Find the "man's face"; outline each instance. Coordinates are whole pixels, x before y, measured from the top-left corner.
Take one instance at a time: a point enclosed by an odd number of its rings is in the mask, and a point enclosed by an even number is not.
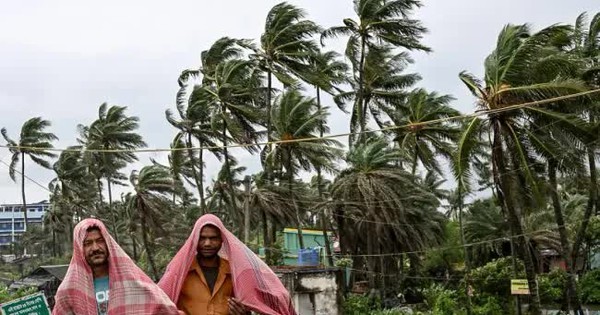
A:
[[[83,243],[83,247],[86,261],[91,266],[89,267],[100,266],[108,263],[108,252],[106,243],[102,235],[99,230],[95,230],[88,231]]]
[[[218,253],[222,245],[222,241],[221,234],[219,229],[210,225],[208,225],[203,227],[200,233],[200,237],[197,250],[199,255],[204,258],[214,258]]]

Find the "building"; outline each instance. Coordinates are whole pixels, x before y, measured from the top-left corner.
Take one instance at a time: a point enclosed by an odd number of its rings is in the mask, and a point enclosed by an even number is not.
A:
[[[21,209],[23,204],[4,204],[0,206],[0,249],[5,248],[10,246],[12,242],[19,240],[24,231],[24,215]],[[27,205],[28,227],[32,225],[41,225],[43,222],[43,218],[45,214],[50,208],[50,204],[46,201],[43,201]]]
[[[37,268],[28,275],[10,284],[9,289],[11,290],[15,290],[26,287],[34,287],[41,291],[43,291],[47,299],[50,308],[52,309],[54,305],[54,297],[59,286],[63,280],[70,265],[51,265],[49,266],[41,266]]]
[[[291,266],[286,268],[280,267],[275,267],[274,271],[286,288],[290,294],[295,308],[298,314],[307,315],[338,315],[343,313],[341,306],[343,291],[343,272],[338,268],[313,268],[295,267]]]

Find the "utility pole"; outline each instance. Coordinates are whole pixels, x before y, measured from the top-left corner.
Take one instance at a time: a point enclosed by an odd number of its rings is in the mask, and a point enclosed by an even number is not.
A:
[[[251,181],[251,177],[247,175],[244,179],[245,192],[244,215],[244,230],[243,239],[245,244],[249,243],[250,227],[250,199]]]

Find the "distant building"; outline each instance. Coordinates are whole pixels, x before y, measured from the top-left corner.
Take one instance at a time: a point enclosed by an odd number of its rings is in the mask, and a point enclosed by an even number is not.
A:
[[[21,209],[23,204],[2,204],[0,207],[0,249],[8,247],[14,242],[19,240],[24,232],[24,215]],[[44,215],[50,209],[50,204],[46,201],[39,202],[27,205],[28,229],[33,225],[42,225]]]

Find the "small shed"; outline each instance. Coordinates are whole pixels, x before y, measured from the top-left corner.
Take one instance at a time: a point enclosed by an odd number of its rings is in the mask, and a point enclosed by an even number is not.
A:
[[[36,287],[39,291],[43,291],[47,299],[50,308],[53,308],[54,304],[54,296],[59,286],[63,280],[68,269],[68,265],[50,265],[46,266],[41,266],[32,271],[30,274],[20,279],[13,282],[9,287],[10,290],[15,290],[26,287]]]

